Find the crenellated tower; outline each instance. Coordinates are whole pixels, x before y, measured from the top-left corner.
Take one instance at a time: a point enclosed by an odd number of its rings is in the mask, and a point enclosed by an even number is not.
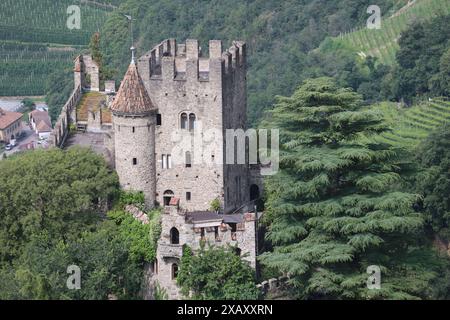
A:
[[[238,41],[233,42],[233,46],[224,52],[220,40],[209,41],[209,55],[204,55],[197,40],[189,40],[180,45],[173,39],[167,39],[141,57],[138,61],[138,68],[146,89],[152,101],[158,109],[155,141],[156,167],[156,199],[162,205],[167,205],[172,199],[187,211],[208,210],[212,200],[219,198],[225,212],[230,212],[249,201],[249,171],[246,165],[225,164],[225,142],[224,138],[226,129],[246,129],[246,44]],[[195,130],[200,128],[205,142],[211,133],[216,132],[213,141],[198,150],[198,140],[195,144]],[[183,151],[179,150],[179,145],[183,145]]]

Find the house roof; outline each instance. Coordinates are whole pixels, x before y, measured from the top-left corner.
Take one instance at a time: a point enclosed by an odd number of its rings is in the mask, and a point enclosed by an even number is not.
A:
[[[0,108],[0,130],[6,129],[7,128],[11,125],[17,121],[22,118],[23,114],[18,112],[14,112],[6,111]]]
[[[209,211],[198,211],[196,212],[190,212],[186,213],[186,222],[191,223],[197,223],[209,221],[220,221],[223,219],[223,215],[219,215],[218,213]]]
[[[244,214],[219,214],[215,212],[207,211],[199,211],[197,212],[190,212],[186,214],[186,221],[193,224],[198,223],[210,221],[222,221],[225,223],[242,223],[244,220]]]
[[[40,121],[36,127],[37,131],[40,132],[51,132],[52,130],[52,129],[48,124],[43,121]]]
[[[139,74],[135,63],[132,62],[129,67],[122,82],[118,92],[111,106],[112,114],[125,115],[145,115],[157,109],[149,97],[142,80]]]
[[[33,110],[29,115],[30,119],[32,118],[36,124],[36,129],[40,132],[47,132],[52,131],[51,119],[47,111]]]
[[[37,124],[42,121],[48,125],[50,127],[52,126],[52,122],[49,115],[47,111],[35,110],[34,110],[30,112],[30,117],[32,117],[36,123]]]

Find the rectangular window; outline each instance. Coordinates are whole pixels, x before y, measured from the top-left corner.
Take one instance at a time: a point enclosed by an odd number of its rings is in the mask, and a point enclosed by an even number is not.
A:
[[[186,192],[186,199],[187,201],[191,201],[191,192]]]
[[[167,155],[167,168],[171,169],[172,168],[172,164],[171,155]]]
[[[161,114],[157,114],[156,123],[158,125],[162,125],[162,118]]]
[[[171,155],[167,155],[163,154],[162,157],[162,168],[165,169],[170,169],[172,168],[172,164]]]
[[[133,158],[133,165],[137,165],[137,158]]]
[[[162,157],[162,168],[165,169],[167,168],[167,159],[166,155],[163,154]]]
[[[135,133],[135,127],[132,127],[132,133]]]

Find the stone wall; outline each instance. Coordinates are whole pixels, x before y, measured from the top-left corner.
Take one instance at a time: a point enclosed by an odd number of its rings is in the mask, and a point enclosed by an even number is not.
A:
[[[146,205],[150,208],[154,207],[155,203],[156,185],[155,162],[154,140],[155,130],[155,114],[143,117],[113,116],[114,131],[115,167],[120,179],[121,187],[126,190],[143,191],[145,197]]]
[[[58,147],[62,148],[69,133],[71,123],[76,123],[76,108],[81,98],[82,94],[81,85],[78,85],[72,93],[66,103],[63,107],[59,116],[55,124],[52,132],[49,139],[51,146]]]
[[[82,68],[86,75],[89,75],[90,81],[90,90],[93,91],[100,91],[100,85],[99,68],[95,61],[91,58],[93,57],[89,55],[83,55],[83,59],[82,59],[84,67]]]
[[[239,250],[243,260],[247,261],[252,268],[256,268],[256,253],[257,219],[255,213],[245,213],[242,217],[242,222],[237,224],[236,232],[233,232],[230,225],[223,222],[222,218],[206,221],[200,221],[194,222],[187,219],[188,213],[181,211],[175,206],[170,206],[165,208],[162,218],[162,230],[160,240],[158,241],[157,260],[152,269],[151,283],[159,283],[162,288],[168,293],[169,299],[177,299],[181,298],[179,289],[173,276],[173,265],[180,265],[180,260],[182,256],[183,245],[187,245],[195,252],[200,250],[202,244],[216,246],[232,246]],[[179,233],[179,243],[175,244],[171,242],[171,231],[174,227]]]

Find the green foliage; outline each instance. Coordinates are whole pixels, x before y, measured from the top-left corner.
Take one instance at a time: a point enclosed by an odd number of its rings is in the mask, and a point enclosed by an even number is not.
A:
[[[397,14],[391,15],[387,14],[382,20],[381,29],[369,29],[364,27],[358,30],[346,34],[339,37],[333,38],[334,42],[344,45],[352,49],[353,55],[361,52],[367,55],[379,58],[382,63],[387,65],[391,65],[395,64],[396,53],[399,48],[397,41],[403,31],[407,30],[411,23],[418,20],[423,21],[430,20],[437,15],[450,14],[450,6],[448,0],[421,0],[416,2],[411,6],[409,6]],[[383,16],[387,10],[381,5]]]
[[[311,65],[308,60],[308,52],[316,48],[326,36],[333,36],[362,24],[367,20],[366,10],[371,1],[360,0],[324,1],[320,0],[300,1],[254,0],[238,1],[234,0],[210,1],[156,0],[158,1],[128,0],[110,15],[102,31],[102,47],[106,65],[118,71],[118,81],[125,72],[130,60],[130,26],[123,14],[132,15],[134,20],[133,28],[138,51],[141,55],[165,38],[176,38],[180,41],[190,38],[199,39],[202,49],[207,52],[207,41],[211,39],[223,39],[225,49],[230,46],[232,40],[244,40],[248,43],[249,65],[248,86],[249,122],[253,124],[258,122],[265,109],[270,107],[276,94],[288,95],[303,80],[309,77],[309,69],[320,69],[320,65]],[[376,3],[383,7],[384,12],[388,12],[396,1],[388,0],[381,0]]]
[[[150,223],[144,226],[129,214],[116,210],[108,214],[109,219],[104,218],[107,204],[112,202],[119,192],[118,180],[116,174],[110,171],[103,159],[88,149],[72,148],[65,151],[57,149],[45,151],[36,151],[12,156],[0,162],[0,216],[2,222],[0,226],[0,299],[108,299],[111,294],[120,299],[140,299],[144,263],[154,260],[157,240],[161,231],[159,211],[149,213]],[[71,264],[81,268],[81,290],[69,290],[65,284],[68,278],[67,269]]]
[[[34,110],[36,106],[34,102],[31,99],[27,98],[23,100],[22,99],[21,105],[20,112],[25,113],[30,112]]]
[[[217,198],[213,200],[210,205],[210,209],[213,211],[219,211],[221,208],[221,204],[219,199]]]
[[[185,246],[183,252],[183,256],[181,260],[180,269],[178,273],[177,282],[180,286],[184,295],[190,298],[200,300],[254,300],[258,298],[258,291],[256,287],[254,272],[251,267],[238,256],[234,252],[232,248],[214,248],[202,249],[194,255],[190,248]],[[189,296],[189,292],[193,292],[192,296]]]
[[[86,48],[92,34],[101,28],[113,8],[106,6],[102,6],[102,2],[86,2],[79,0],[60,0],[56,2],[51,0],[5,0],[0,2],[0,96],[29,95],[42,95],[46,93],[45,83],[50,74],[55,70],[60,72],[66,68],[72,68],[74,57],[80,53],[82,49]],[[71,5],[78,5],[81,10],[81,29],[70,30],[67,26],[67,8]]]
[[[150,224],[143,224],[137,220],[130,214],[121,210],[113,210],[108,213],[108,218],[115,222],[119,227],[119,231],[123,241],[129,243],[129,253],[131,261],[135,263],[153,262],[156,257],[157,242],[159,238],[161,230],[160,223],[160,210],[155,210],[149,213]]]
[[[384,298],[428,298],[428,293],[424,289],[437,274],[432,269],[427,273],[416,272],[423,267],[407,259],[414,252],[421,256],[425,254],[415,249],[424,223],[422,216],[412,209],[419,199],[417,195],[397,190],[402,183],[402,167],[398,152],[387,144],[371,142],[361,138],[386,131],[380,112],[360,108],[361,97],[350,90],[340,88],[329,78],[307,80],[291,97],[279,97],[266,125],[280,129],[281,156],[279,173],[266,181],[268,218],[271,223],[267,239],[273,243],[274,250],[261,256],[263,263],[291,276],[291,284],[299,297],[308,298],[361,299]],[[367,289],[365,285],[367,279],[366,268],[371,265],[379,265],[383,273],[383,290],[374,292]]]
[[[160,286],[159,283],[157,283],[154,290],[155,290],[154,297],[155,300],[168,300],[168,295],[165,289]]]
[[[393,71],[393,76],[395,80],[392,86],[392,91],[395,98],[399,99],[403,98],[407,101],[412,101],[413,98],[417,96],[429,95],[438,96],[446,94],[448,91],[446,80],[447,68],[446,70],[447,62],[446,52],[450,49],[450,32],[448,26],[450,23],[450,15],[445,16],[439,16],[429,21],[422,23],[415,23],[409,29],[403,33],[399,41],[400,48],[396,57],[398,65]]]
[[[55,123],[60,114],[61,110],[71,95],[74,89],[73,77],[73,73],[72,69],[57,69],[49,75],[45,85],[46,96],[45,100],[48,107],[48,111],[51,118]]]
[[[375,141],[387,143],[397,147],[407,148],[408,150],[412,150],[420,143],[427,138],[429,134],[450,120],[450,102],[443,101],[439,99],[434,99],[429,102],[425,102],[409,108],[403,108],[399,107],[394,103],[387,102],[371,106],[372,109],[381,111],[383,113],[386,123],[392,129],[373,138]]]
[[[121,299],[129,299],[138,298],[141,287],[142,266],[134,262],[130,257],[127,242],[123,241],[117,226],[113,223],[106,221],[95,232],[87,231],[82,233],[78,239],[67,242],[60,240],[54,240],[45,233],[32,236],[31,241],[25,245],[23,254],[10,265],[6,264],[0,272],[0,282],[7,284],[0,287],[0,298],[5,299],[73,299],[94,300],[107,299],[111,293]],[[68,275],[66,271],[69,265],[75,265],[81,268],[81,290],[69,290],[66,285]]]
[[[98,212],[115,193],[118,187],[118,177],[108,169],[104,160],[87,149],[73,148],[65,151],[58,150],[38,151],[27,153],[12,157],[0,162],[0,218],[2,222],[0,228],[0,261],[16,257],[21,254],[21,249],[25,243],[29,241],[31,236],[38,233],[43,229],[47,230],[50,236],[57,238],[76,239],[82,231],[93,227],[100,219]]]
[[[433,231],[438,234],[447,241],[450,241],[450,203],[448,195],[448,190],[450,190],[450,174],[448,169],[450,165],[450,133],[449,128],[447,125],[440,128],[426,139],[419,147],[416,153],[416,157],[421,170],[416,179],[415,183],[416,191],[423,196],[423,206],[427,215],[427,219]]]
[[[119,201],[119,205],[121,206],[130,205],[134,205],[138,207],[143,208],[145,201],[144,194],[141,192],[126,191],[122,191],[120,194]]]

